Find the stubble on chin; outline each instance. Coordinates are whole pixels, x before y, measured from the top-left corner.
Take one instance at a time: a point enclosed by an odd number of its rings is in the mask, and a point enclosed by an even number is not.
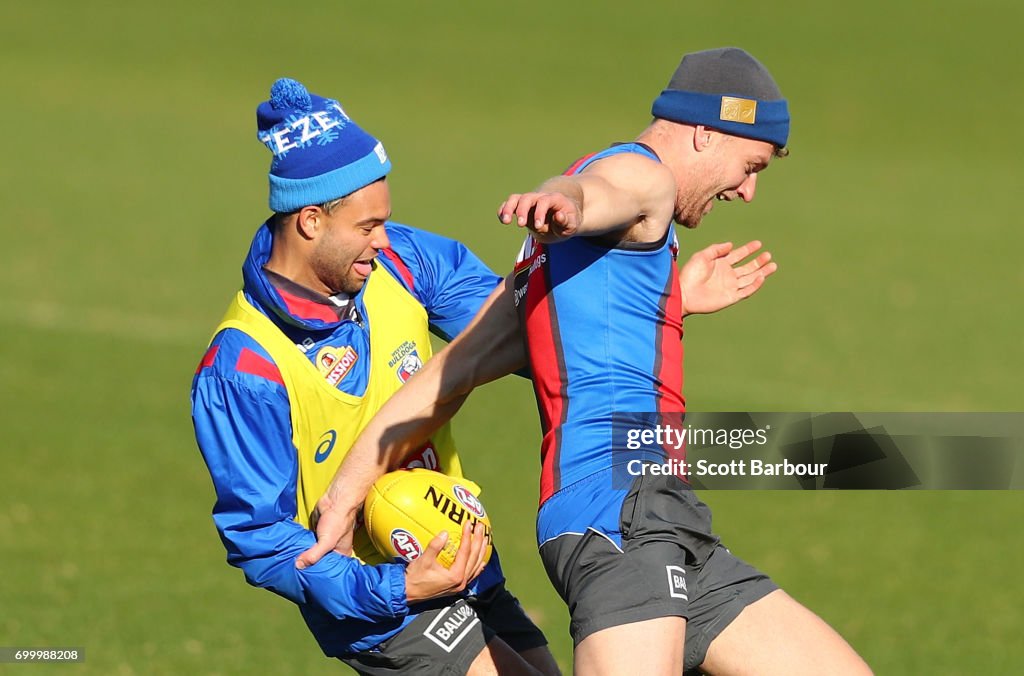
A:
[[[677,224],[688,229],[696,229],[702,221],[704,214],[691,211],[689,214],[683,213],[677,213],[674,219]]]

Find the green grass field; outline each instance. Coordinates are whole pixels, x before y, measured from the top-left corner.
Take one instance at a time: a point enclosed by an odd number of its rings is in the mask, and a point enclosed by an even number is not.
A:
[[[1014,201],[1020,192],[1022,66],[1015,45],[1024,10],[1012,2],[712,3],[445,3],[93,2],[38,0],[0,6],[3,233],[0,263],[0,419],[5,436],[0,488],[0,646],[80,646],[88,653],[82,665],[0,667],[0,672],[119,674],[340,673],[346,668],[323,657],[291,604],[246,584],[226,563],[209,515],[214,493],[194,442],[188,412],[188,384],[210,332],[240,280],[239,267],[252,232],[266,216],[267,150],[255,140],[255,107],[276,77],[292,76],[341,101],[356,120],[384,141],[396,166],[391,176],[394,219],[460,238],[502,273],[510,268],[522,234],[498,224],[493,214],[505,194],[531,188],[585,152],[634,136],[647,122],[650,105],[684,52],[731,44],[743,45],[770,66],[794,112],[791,155],[762,175],[755,204],[720,206],[698,231],[680,233],[685,252],[714,241],[762,238],[781,266],[758,297],[719,316],[693,318],[687,325],[686,395],[694,410],[1024,411],[1021,302],[1023,233]],[[837,627],[881,674],[964,673],[1015,674],[1024,670],[1020,531],[1024,502],[1016,492],[705,493],[724,541]],[[538,433],[528,384],[508,381],[482,388],[459,416],[456,427],[470,475],[483,485],[512,587],[547,633],[564,668],[571,666],[566,614],[542,573],[533,539]]]

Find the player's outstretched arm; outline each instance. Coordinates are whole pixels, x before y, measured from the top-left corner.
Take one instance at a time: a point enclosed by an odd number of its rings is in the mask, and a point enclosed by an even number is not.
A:
[[[627,229],[632,240],[641,242],[658,241],[663,235],[674,213],[676,188],[674,177],[667,167],[646,157],[631,152],[605,158],[591,164],[581,173],[569,176],[559,176],[549,179],[534,192],[510,195],[499,208],[498,217],[501,222],[528,228],[538,242],[553,242],[576,236],[594,236]]]
[[[466,330],[424,365],[377,413],[360,435],[340,466],[325,494],[318,502],[319,518],[316,525],[317,543],[298,557],[296,564],[301,569],[313,564],[332,550],[350,555],[355,518],[370,488],[378,477],[400,465],[406,456],[456,413],[473,388],[513,372],[526,365],[526,357],[512,296],[512,278],[508,277],[491,295]]]
[[[778,269],[777,263],[771,262],[771,253],[765,251],[746,263],[741,261],[757,252],[762,246],[762,242],[754,240],[734,250],[732,242],[714,244],[696,253],[689,259],[680,272],[680,283],[683,315],[712,313],[730,306],[754,294],[761,288],[765,279]]]

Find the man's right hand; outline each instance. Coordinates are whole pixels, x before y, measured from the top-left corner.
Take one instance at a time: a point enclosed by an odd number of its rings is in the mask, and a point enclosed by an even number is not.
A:
[[[543,243],[549,243],[572,237],[576,232],[582,218],[582,210],[580,201],[560,192],[551,191],[520,194],[513,194],[499,207],[498,218],[504,224],[515,224],[529,229],[536,240]]]
[[[406,567],[406,597],[409,604],[437,597],[455,594],[465,589],[485,568],[486,542],[483,525],[476,523],[471,526],[468,520],[463,525],[461,543],[455,559],[450,568],[445,568],[437,558],[449,537],[448,531],[443,531],[431,541],[425,551]]]
[[[713,313],[730,306],[756,293],[761,287],[765,279],[777,270],[777,264],[771,261],[772,255],[765,251],[746,263],[742,263],[743,259],[758,251],[763,244],[756,240],[734,249],[731,242],[710,245],[704,249],[693,254],[680,271],[679,281],[682,300],[682,315]]]
[[[353,537],[358,509],[347,509],[335,503],[326,495],[318,500],[314,516],[314,529],[318,541],[310,548],[300,554],[296,561],[296,568],[301,570],[313,565],[332,550],[346,556],[353,556]]]

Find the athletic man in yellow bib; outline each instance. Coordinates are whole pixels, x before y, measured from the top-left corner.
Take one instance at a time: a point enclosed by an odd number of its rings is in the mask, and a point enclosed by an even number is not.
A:
[[[258,229],[243,267],[243,288],[233,299],[197,369],[192,389],[192,410],[197,439],[217,491],[213,517],[232,564],[242,569],[248,581],[294,601],[326,655],[341,659],[363,674],[511,674],[558,673],[544,638],[507,591],[497,556],[484,568],[482,528],[466,532],[455,564],[447,570],[435,560],[445,539],[420,544],[424,554],[408,565],[383,560],[360,529],[352,558],[334,553],[310,566],[296,565],[297,556],[317,540],[309,528],[314,508],[358,434],[388,398],[431,356],[430,330],[448,339],[464,329],[500,279],[458,242],[391,222],[390,196],[385,177],[392,166],[382,145],[353,122],[336,101],[313,95],[295,80],[281,79],[257,110],[258,138],[273,152],[269,202],[274,215]],[[449,428],[443,427],[405,463],[462,476]]]

